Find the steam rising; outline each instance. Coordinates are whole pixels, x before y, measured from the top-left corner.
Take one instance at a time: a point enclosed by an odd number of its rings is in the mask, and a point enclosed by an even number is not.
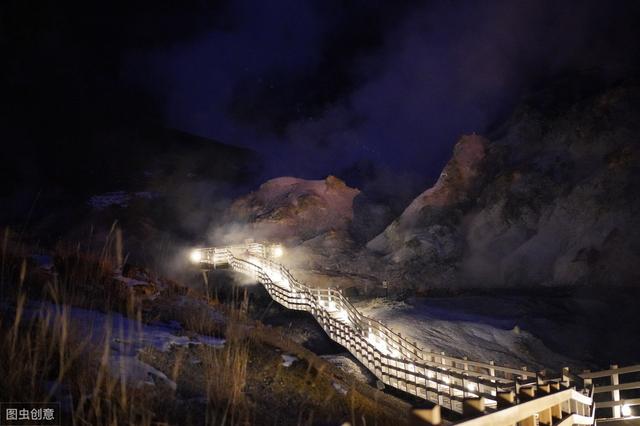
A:
[[[338,172],[366,160],[376,167],[436,177],[460,133],[485,132],[492,124],[503,119],[525,92],[560,73],[598,68],[606,79],[623,77],[636,70],[640,50],[634,32],[637,3],[509,1],[451,3],[439,2],[397,9],[395,5],[371,10],[345,10],[355,16],[342,20],[312,2],[282,2],[274,5],[245,0],[231,8],[233,26],[227,31],[213,29],[204,36],[166,49],[145,53],[132,58],[132,72],[143,61],[145,82],[162,80],[162,85],[150,88],[167,98],[167,113],[172,126],[260,151],[269,165],[263,178],[284,175],[315,178]],[[354,23],[361,14],[372,19],[359,30],[366,31],[376,22],[375,43],[359,43],[331,37]],[[346,58],[333,66],[332,73],[345,78],[327,82],[321,57],[330,54]],[[307,99],[308,90],[319,90],[320,83],[325,102]],[[149,68],[158,79],[145,79]],[[262,20],[264,14],[276,19]]]

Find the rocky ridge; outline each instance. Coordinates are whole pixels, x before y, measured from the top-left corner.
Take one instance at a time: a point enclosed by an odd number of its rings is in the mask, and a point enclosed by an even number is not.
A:
[[[640,151],[637,140],[640,112],[640,90],[636,87],[622,87],[579,100],[568,107],[552,111],[545,110],[534,104],[523,104],[503,128],[502,135],[490,142],[477,136],[462,137],[437,183],[418,197],[385,231],[367,244],[367,248],[383,257],[386,265],[381,275],[412,288],[520,287],[594,285],[635,286],[640,276],[639,218],[639,167]]]
[[[436,183],[411,202],[402,214],[363,247],[348,226],[354,219],[353,198],[360,193],[332,175],[323,181],[307,181],[290,177],[273,179],[254,192],[237,200],[229,210],[233,216],[251,224],[255,236],[288,240],[306,252],[303,268],[354,277],[378,284],[387,281],[395,287],[416,290],[486,288],[539,288],[549,286],[635,286],[640,279],[640,223],[639,181],[640,87],[627,84],[600,93],[577,96],[568,101],[552,90],[544,91],[523,103],[506,123],[487,138],[475,134],[463,136],[454,147],[453,154]]]

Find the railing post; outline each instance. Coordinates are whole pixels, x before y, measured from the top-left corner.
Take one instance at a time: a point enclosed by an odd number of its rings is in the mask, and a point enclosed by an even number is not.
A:
[[[551,407],[543,409],[539,413],[539,422],[541,425],[550,426],[552,425],[552,412]],[[551,389],[550,384],[543,384],[538,386],[538,391],[544,395],[547,395],[551,393]]]
[[[563,367],[562,372],[562,380],[561,384],[566,387],[569,387],[570,385],[569,367]]]
[[[562,405],[561,403],[551,407],[551,413],[553,420],[561,420],[562,418]],[[551,392],[555,392],[559,391],[561,387],[560,383],[552,383],[551,386]]]
[[[521,400],[521,402],[525,402],[531,400],[535,397],[535,387],[521,387],[519,396]],[[521,426],[536,426],[536,420],[535,416],[530,416],[520,421],[519,424]]]
[[[611,375],[611,380],[610,384],[614,386],[619,385],[619,374],[615,373]],[[613,418],[621,418],[621,409],[619,405],[613,407]],[[612,401],[620,401],[620,391],[617,389],[611,392]],[[609,369],[618,369],[618,365],[611,365]]]
[[[209,284],[207,272],[204,270],[202,270],[203,282],[204,280],[205,287],[205,291],[207,302],[209,301],[210,297],[209,288]]]
[[[573,399],[572,398],[569,402],[569,413],[572,414],[580,414],[578,410],[579,406],[577,401]]]

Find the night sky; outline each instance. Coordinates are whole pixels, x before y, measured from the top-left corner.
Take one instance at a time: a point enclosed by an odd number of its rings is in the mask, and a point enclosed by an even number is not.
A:
[[[174,128],[230,144],[251,148],[265,157],[264,178],[285,174],[317,179],[332,173],[360,183],[389,175],[420,182],[437,177],[459,135],[471,132],[485,133],[508,116],[521,97],[559,77],[593,71],[608,82],[635,76],[640,57],[638,30],[640,1],[467,1],[405,2],[314,0],[266,1],[244,0],[211,2],[203,1],[76,2],[9,0],[0,5],[0,46],[3,50],[2,81],[2,123],[5,143],[33,150],[54,146],[74,150],[88,131],[131,123],[147,123]]]

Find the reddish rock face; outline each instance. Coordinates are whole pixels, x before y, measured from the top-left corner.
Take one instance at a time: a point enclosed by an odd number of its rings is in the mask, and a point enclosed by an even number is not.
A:
[[[451,159],[446,166],[435,185],[418,196],[407,208],[400,218],[400,225],[411,225],[416,220],[416,216],[426,207],[447,207],[464,200],[479,174],[485,159],[488,141],[480,135],[464,135],[456,145]]]
[[[387,262],[376,261],[387,280],[418,288],[491,287],[516,286],[523,287],[593,285],[631,287],[638,285],[640,274],[640,252],[636,243],[640,239],[638,159],[640,150],[634,138],[640,131],[640,87],[630,86],[620,92],[579,99],[572,106],[563,106],[552,113],[535,102],[523,104],[504,127],[499,138],[490,142],[476,135],[463,137],[455,147],[453,155],[435,185],[416,198],[397,220],[367,243],[367,248]]]
[[[308,239],[330,230],[345,230],[353,217],[353,199],[361,191],[349,187],[341,180],[332,175],[323,180],[307,180],[290,177],[283,177],[272,179],[261,185],[259,189],[235,201],[228,211],[229,218],[235,221],[249,222],[262,237],[281,238],[294,238]]]

